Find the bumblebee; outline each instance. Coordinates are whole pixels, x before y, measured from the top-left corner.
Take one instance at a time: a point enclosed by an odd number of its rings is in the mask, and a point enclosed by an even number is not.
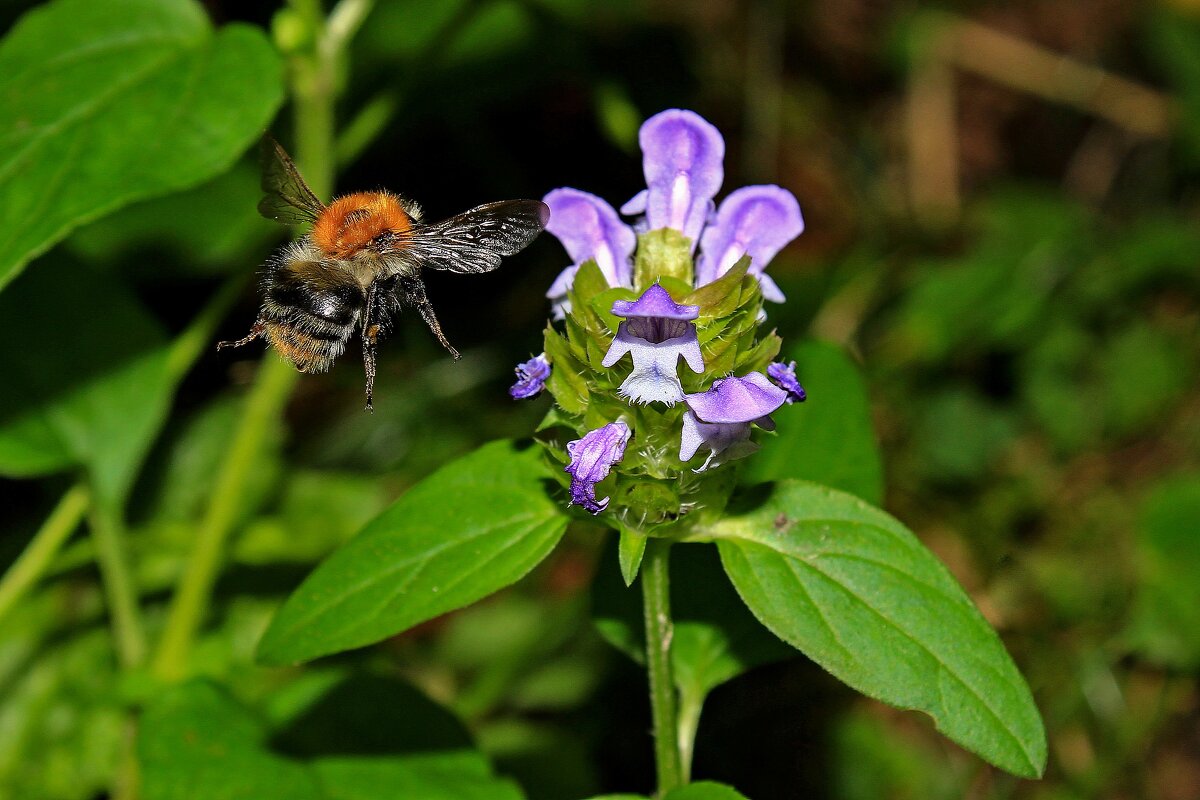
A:
[[[425,224],[419,205],[387,191],[360,192],[338,197],[326,206],[315,196],[284,149],[268,135],[261,144],[264,196],[258,205],[260,214],[285,224],[312,224],[310,231],[275,254],[266,264],[261,277],[262,307],[248,335],[241,340],[217,343],[218,349],[243,346],[262,336],[302,373],[326,372],[341,354],[356,331],[361,337],[366,378],[367,410],[372,408],[378,340],[389,331],[393,316],[404,307],[416,309],[439,342],[456,360],[460,355],[444,336],[420,275],[424,268],[470,274],[489,272],[500,266],[502,257],[520,252],[546,227],[550,209],[538,200],[512,200],[485,204],[440,222]]]

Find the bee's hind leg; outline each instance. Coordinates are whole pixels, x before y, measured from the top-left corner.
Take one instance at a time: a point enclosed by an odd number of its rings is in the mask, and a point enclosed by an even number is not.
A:
[[[235,341],[221,341],[216,344],[216,349],[221,350],[227,348],[234,348],[243,346],[250,343],[263,335],[265,331],[265,326],[261,318],[256,320],[249,333],[246,337]]]
[[[418,278],[402,279],[401,288],[404,300],[407,304],[415,307],[418,311],[427,325],[441,344],[456,360],[460,358],[460,354],[449,342],[443,333],[433,308],[426,295],[423,282]]]

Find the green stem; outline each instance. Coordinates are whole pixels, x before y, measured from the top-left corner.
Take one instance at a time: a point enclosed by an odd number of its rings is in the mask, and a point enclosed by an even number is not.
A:
[[[647,659],[659,798],[685,782],[680,756],[676,696],[670,658],[670,652],[673,628],[670,612],[669,577],[668,569],[670,540],[656,538],[648,542],[641,572],[642,577]]]
[[[98,499],[92,505],[89,519],[106,600],[111,618],[117,652],[121,665],[126,669],[140,667],[145,659],[147,647],[136,591],[125,545],[124,523],[121,514],[104,501]]]
[[[185,674],[187,661],[194,638],[202,622],[221,563],[226,541],[233,528],[242,505],[244,489],[249,483],[250,473],[265,442],[280,420],[298,374],[288,363],[269,356],[261,364],[230,446],[221,465],[210,501],[193,544],[193,548],[171,604],[153,666],[155,674],[163,680],[176,680]]]
[[[88,489],[85,484],[77,484],[66,492],[21,554],[0,579],[0,621],[4,618],[11,609],[32,586],[42,577],[61,548],[78,526],[86,511],[90,501]]]

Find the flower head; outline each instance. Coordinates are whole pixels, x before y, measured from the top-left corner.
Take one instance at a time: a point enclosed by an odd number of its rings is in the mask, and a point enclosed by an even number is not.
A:
[[[769,415],[783,405],[787,398],[787,392],[771,383],[765,375],[755,372],[742,378],[730,377],[716,380],[707,392],[686,395],[685,399],[688,409],[684,415],[679,459],[686,462],[691,459],[702,445],[711,451],[703,465],[695,471],[700,472],[712,466],[715,458],[725,453],[725,460],[747,455],[758,448],[749,441],[751,422],[766,430],[774,430],[775,424]],[[743,445],[733,451],[733,445]]]
[[[518,365],[515,370],[517,377],[517,381],[509,390],[510,396],[515,399],[526,399],[538,395],[544,388],[545,383],[551,372],[551,367],[544,353]]]
[[[672,109],[655,115],[644,122],[639,133],[639,140],[643,153],[643,169],[647,186],[620,209],[625,214],[645,214],[645,230],[672,228],[681,232],[691,241],[693,250],[699,241],[700,233],[713,207],[713,200],[723,181],[724,139],[713,125],[691,111]]]
[[[774,362],[767,367],[767,374],[774,383],[787,392],[788,396],[786,402],[790,404],[805,401],[807,396],[806,392],[799,382],[795,373],[796,361],[786,362]]]
[[[703,361],[694,322],[700,312],[697,306],[681,305],[674,302],[667,291],[660,284],[653,284],[635,301],[614,301],[611,313],[626,320],[619,325],[617,334],[602,362],[605,367],[612,367],[628,353],[632,355],[633,370],[620,387],[620,394],[634,402],[645,403],[656,401],[671,405],[683,398],[683,390],[676,371],[680,357],[696,373],[703,373]]]
[[[701,238],[701,255],[697,261],[696,285],[708,284],[724,274],[745,254],[751,258],[749,272],[758,277],[765,298],[773,302],[784,302],[784,296],[772,279],[762,272],[778,251],[804,231],[804,224],[799,205],[791,193],[777,186],[744,186],[733,192],[721,203],[714,220],[705,230]]]
[[[578,504],[593,514],[598,514],[606,508],[609,501],[608,497],[597,500],[595,496],[595,485],[609,474],[611,467],[622,459],[631,431],[627,424],[619,420],[588,432],[580,439],[569,442],[566,447],[571,462],[565,469],[572,477],[570,489],[572,504]]]

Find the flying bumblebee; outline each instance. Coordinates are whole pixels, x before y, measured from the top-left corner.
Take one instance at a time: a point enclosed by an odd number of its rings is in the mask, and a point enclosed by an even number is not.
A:
[[[262,307],[248,335],[239,341],[219,342],[217,348],[242,346],[262,336],[302,373],[326,372],[357,330],[361,337],[366,380],[367,409],[371,410],[376,369],[376,343],[389,329],[392,316],[403,307],[415,308],[438,340],[456,360],[460,356],[444,336],[421,279],[422,268],[472,274],[493,271],[504,257],[521,251],[545,228],[550,211],[538,200],[514,200],[489,203],[437,223],[424,224],[419,205],[386,191],[361,192],[340,196],[326,206],[313,193],[284,149],[268,135],[261,144],[264,196],[257,208],[262,215],[285,224],[312,223],[311,230],[267,260],[261,279]]]

